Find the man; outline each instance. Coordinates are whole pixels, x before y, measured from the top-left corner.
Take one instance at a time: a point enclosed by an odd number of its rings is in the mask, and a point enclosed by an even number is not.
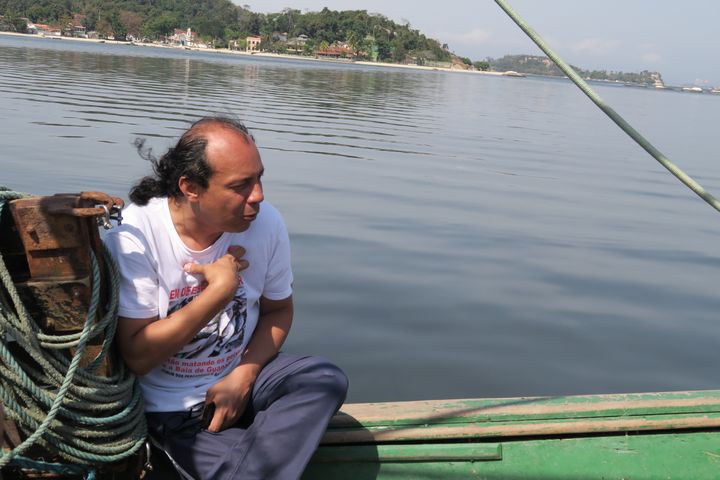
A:
[[[173,459],[181,473],[194,479],[298,479],[321,439],[328,422],[344,400],[348,381],[339,369],[324,359],[278,353],[292,324],[293,308],[288,234],[278,211],[264,200],[261,178],[265,170],[253,139],[241,123],[222,117],[207,117],[193,124],[159,160],[148,151],[144,156],[153,162],[154,175],[142,179],[130,192],[131,205],[123,211],[124,224],[108,234],[104,242],[117,259],[121,274],[119,318],[116,339],[127,366],[140,376],[150,433]]]

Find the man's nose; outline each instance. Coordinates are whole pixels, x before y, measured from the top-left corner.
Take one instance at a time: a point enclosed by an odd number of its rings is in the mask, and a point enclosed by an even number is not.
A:
[[[247,201],[250,203],[261,203],[264,199],[264,194],[262,184],[261,182],[256,182]]]

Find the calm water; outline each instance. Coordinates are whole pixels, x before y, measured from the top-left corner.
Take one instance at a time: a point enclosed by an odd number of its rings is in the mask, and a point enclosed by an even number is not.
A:
[[[149,170],[131,147],[135,137],[146,137],[158,152],[164,150],[191,120],[208,113],[234,114],[245,120],[257,139],[267,169],[266,196],[285,214],[293,244],[297,315],[287,350],[323,354],[338,362],[351,377],[351,401],[364,401],[718,388],[717,352],[720,345],[719,241],[720,217],[635,146],[568,82],[285,61],[128,46],[90,45],[54,40],[0,38],[0,184],[36,194],[99,189],[125,197],[130,184]],[[720,193],[720,157],[717,152],[719,97],[598,86],[599,93],[664,152],[713,192]]]

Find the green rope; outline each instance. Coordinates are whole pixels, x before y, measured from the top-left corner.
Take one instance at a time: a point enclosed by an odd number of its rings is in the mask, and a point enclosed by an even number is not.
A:
[[[104,360],[112,344],[117,319],[119,276],[117,266],[109,253],[104,252],[104,261],[108,274],[105,280],[109,298],[102,318],[97,319],[100,303],[101,277],[97,259],[91,254],[92,284],[90,307],[82,331],[77,334],[56,336],[44,334],[23,305],[3,258],[0,253],[0,279],[4,288],[0,291],[0,400],[8,417],[16,422],[26,439],[12,450],[0,452],[0,469],[9,464],[41,471],[71,471],[94,477],[94,470],[77,466],[104,464],[121,461],[134,454],[145,444],[146,430],[140,389],[134,376],[121,364],[118,372],[110,377],[97,376],[94,371]],[[61,458],[75,465],[64,465],[26,459],[22,454],[36,444],[58,453]],[[87,344],[99,335],[104,336],[100,353],[85,367],[79,366]],[[0,218],[7,201],[27,196],[0,186]],[[8,347],[11,340],[33,360],[26,362],[14,356]],[[73,357],[69,360],[64,351],[68,348],[76,348]]]
[[[593,91],[585,81],[547,45],[543,39],[519,16],[505,0],[494,0],[507,14],[550,59],[609,117],[627,134],[671,173],[716,210],[720,211],[720,202],[697,182],[669,160],[655,147],[638,132]]]

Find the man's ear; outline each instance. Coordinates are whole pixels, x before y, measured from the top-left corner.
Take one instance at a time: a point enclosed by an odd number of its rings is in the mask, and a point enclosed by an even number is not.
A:
[[[178,186],[180,190],[183,194],[186,199],[191,203],[197,201],[198,198],[203,189],[196,183],[191,181],[182,175],[178,181]]]

